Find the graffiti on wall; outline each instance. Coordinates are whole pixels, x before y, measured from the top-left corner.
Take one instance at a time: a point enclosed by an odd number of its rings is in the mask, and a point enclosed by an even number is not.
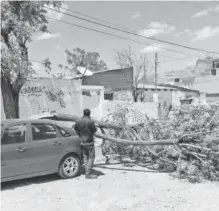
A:
[[[26,88],[21,89],[21,92],[20,93],[24,95],[27,94],[38,94],[42,93],[46,91],[46,87],[44,86],[31,86],[33,87],[29,86],[24,87]]]
[[[61,90],[56,89],[53,87],[46,87],[42,85],[38,85],[40,86],[26,86],[22,89],[20,93],[24,96],[27,95],[28,97],[33,96],[39,97],[43,94],[45,94],[48,99],[49,100],[53,102],[58,102],[60,104],[61,108],[64,108],[66,106],[64,100],[64,92]]]

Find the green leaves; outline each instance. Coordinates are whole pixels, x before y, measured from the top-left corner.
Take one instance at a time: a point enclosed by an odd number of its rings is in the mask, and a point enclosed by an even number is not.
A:
[[[28,43],[30,43],[34,34],[38,32],[48,32],[48,22],[46,16],[47,12],[44,7],[45,5],[52,6],[59,8],[62,4],[60,2],[48,1],[2,1],[1,4],[1,24],[1,70],[1,74],[2,86],[2,90],[5,94],[4,93],[3,99],[4,105],[7,105],[7,99],[11,98],[9,107],[13,108],[15,110],[7,112],[7,106],[4,106],[5,113],[7,118],[19,118],[19,101],[13,96],[19,96],[19,93],[27,78],[32,75],[34,71],[32,67],[32,64],[29,60]],[[43,61],[47,73],[51,72],[51,63],[48,58]]]
[[[50,58],[47,58],[42,61],[44,62],[42,62],[45,68],[45,70],[49,75],[51,71],[51,66],[52,64],[50,60],[48,59]]]
[[[100,57],[99,53],[95,52],[85,52],[85,50],[77,47],[71,51],[69,50],[65,50],[66,58],[68,66],[66,67],[65,65],[65,67],[61,64],[60,63],[59,68],[64,69],[64,68],[69,70],[72,72],[77,74],[77,67],[84,67],[84,68],[94,72],[97,71],[107,70],[107,66],[105,62],[101,60],[100,61]]]

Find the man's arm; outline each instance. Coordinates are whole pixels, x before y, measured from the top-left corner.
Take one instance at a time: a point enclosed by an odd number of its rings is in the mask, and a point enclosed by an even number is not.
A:
[[[92,133],[96,133],[97,131],[97,129],[94,122],[91,122],[89,125],[90,129]]]
[[[79,128],[79,123],[77,121],[74,126],[74,129],[79,136],[78,126]]]

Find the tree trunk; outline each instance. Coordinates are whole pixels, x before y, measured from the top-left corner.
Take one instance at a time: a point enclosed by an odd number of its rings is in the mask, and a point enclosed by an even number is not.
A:
[[[137,90],[132,89],[134,90],[132,90],[133,97],[133,101],[136,102],[137,102],[138,99]]]
[[[178,144],[178,140],[176,139],[169,139],[153,140],[144,140],[132,141],[115,137],[113,137],[103,134],[96,132],[94,135],[99,138],[100,138],[110,141],[122,144],[133,145],[144,145],[148,146],[157,145],[171,145]]]
[[[19,118],[19,93],[13,91],[12,86],[12,85],[8,83],[7,79],[4,77],[5,78],[1,78],[1,87],[3,102],[4,110],[6,119],[17,118]]]

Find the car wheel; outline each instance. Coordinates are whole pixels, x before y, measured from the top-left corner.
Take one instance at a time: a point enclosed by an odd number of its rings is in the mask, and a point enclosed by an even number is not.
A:
[[[76,177],[79,172],[80,166],[80,162],[79,158],[72,154],[68,154],[70,155],[65,156],[62,160],[59,166],[59,170],[58,173],[60,177],[66,179]]]

